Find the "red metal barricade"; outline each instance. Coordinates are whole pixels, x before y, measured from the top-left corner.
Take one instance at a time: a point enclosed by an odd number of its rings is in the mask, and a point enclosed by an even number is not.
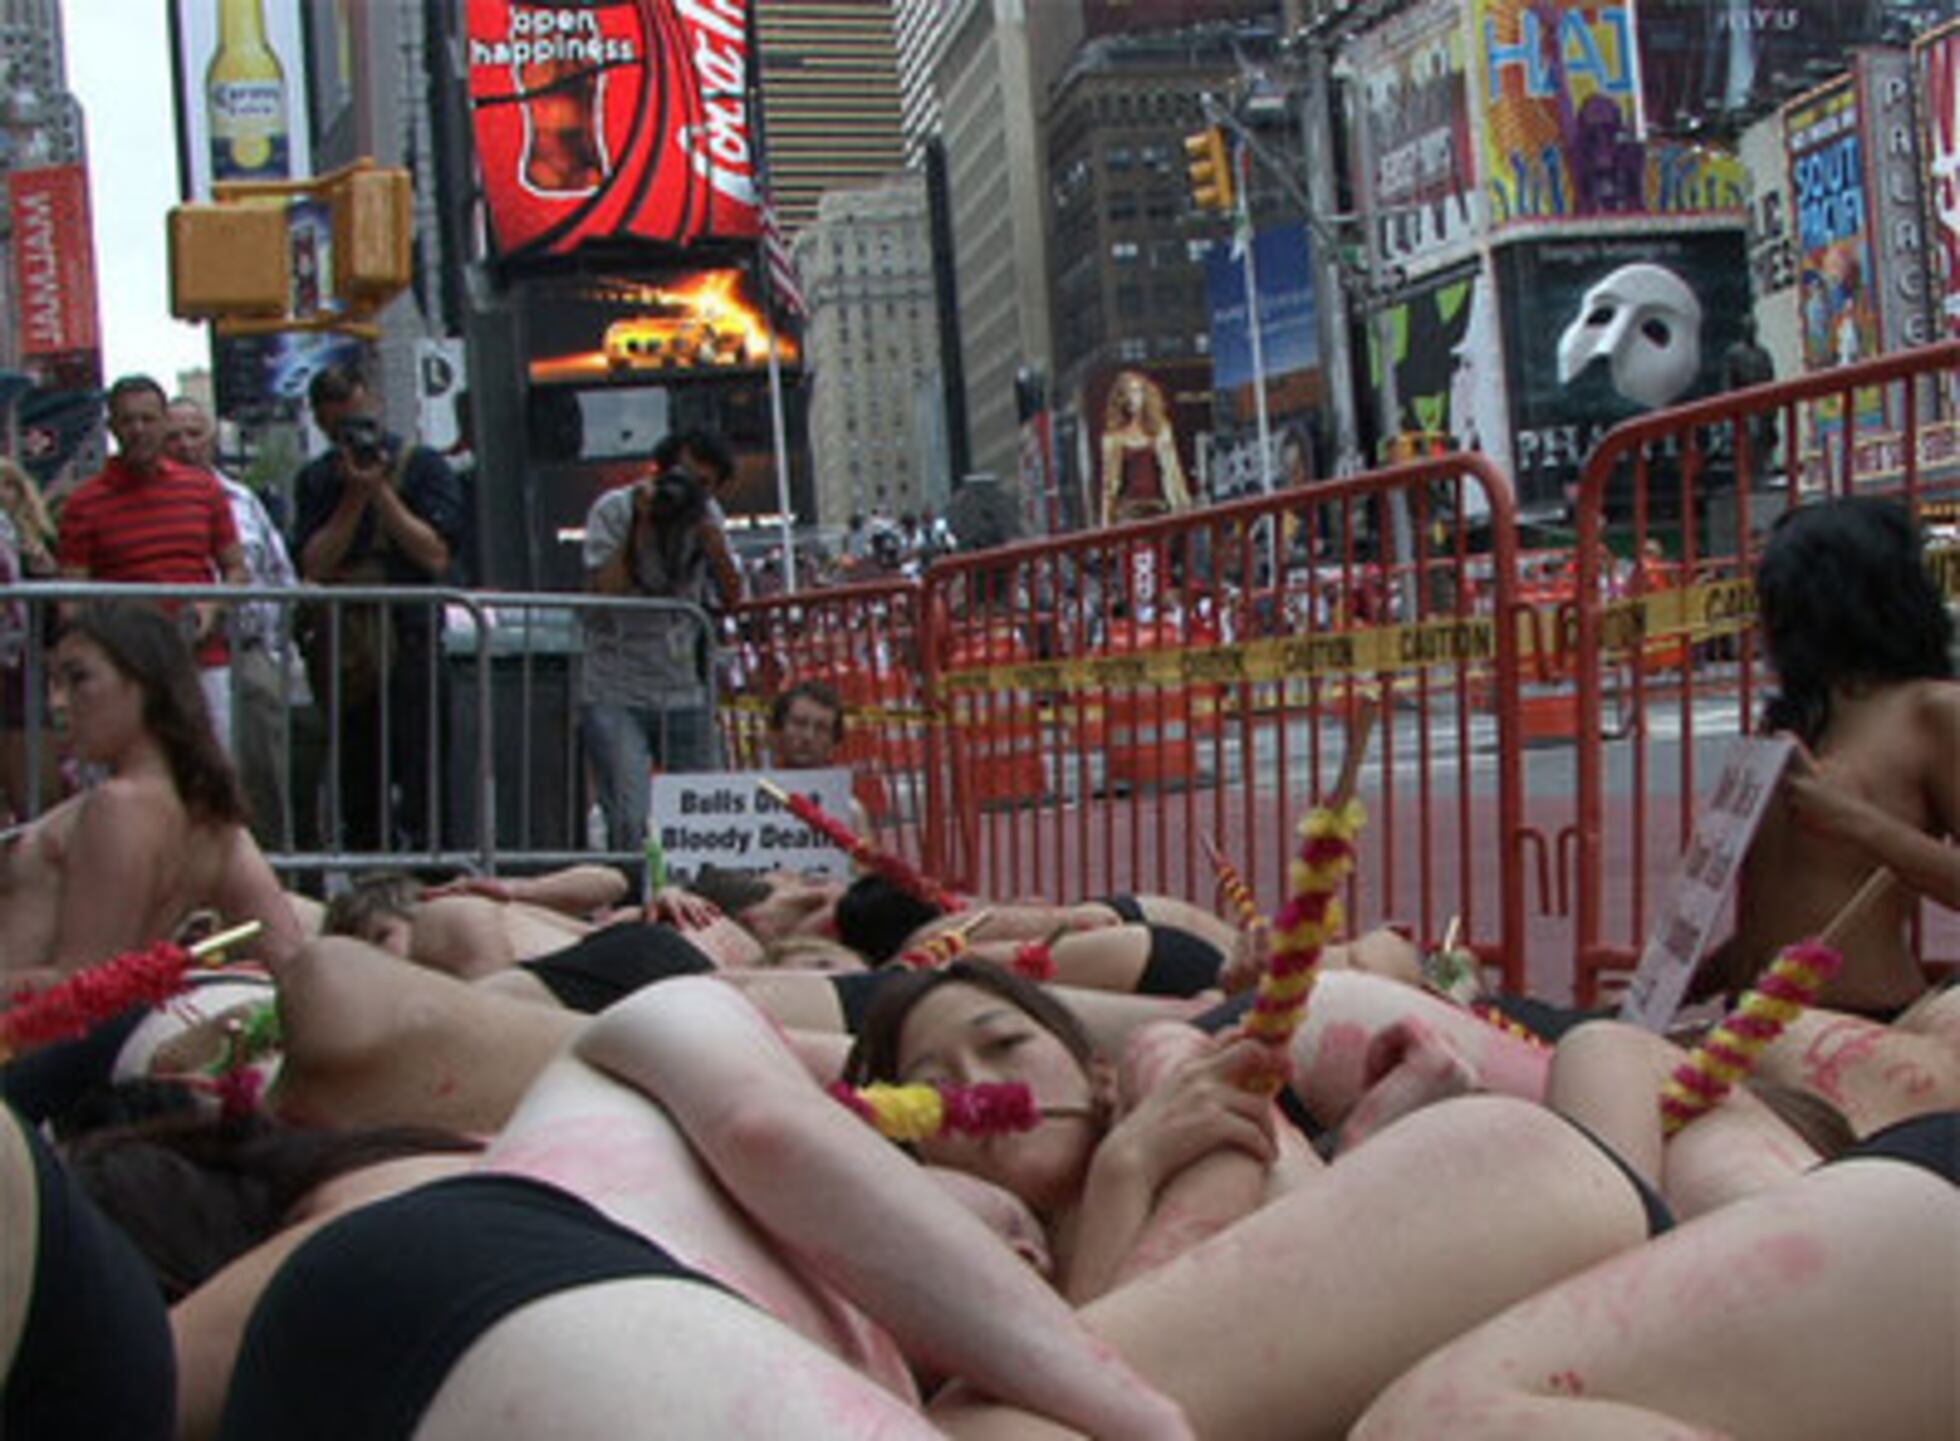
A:
[[[1512,989],[1525,987],[1524,804],[1516,703],[1520,663],[1515,510],[1510,484],[1479,455],[1446,456],[1207,510],[940,560],[926,576],[928,696],[945,761],[928,767],[927,859],[943,879],[983,894],[1083,897],[1136,891],[1214,898],[1204,840],[1215,840],[1269,911],[1281,903],[1296,820],[1335,781],[1360,686],[1377,687],[1386,698],[1362,780],[1370,821],[1348,907],[1355,928],[1396,920],[1433,944],[1454,919]],[[1040,764],[1017,758],[1011,787],[982,785],[974,778],[983,756],[1025,757],[1032,742]]]
[[[801,681],[820,681],[834,688],[846,707],[846,731],[837,759],[853,771],[854,793],[885,847],[916,860],[920,857],[928,723],[919,658],[924,644],[918,583],[898,580],[749,600],[732,612],[734,672],[724,678],[720,720],[729,764],[764,771],[774,764],[766,734],[769,703],[787,687]]]
[[[1595,1002],[1603,980],[1636,961],[1668,874],[1693,834],[1698,794],[1735,736],[1751,733],[1766,677],[1757,659],[1752,578],[1759,534],[1784,509],[1816,494],[1895,493],[1917,506],[1931,494],[1960,492],[1953,417],[1960,343],[1948,342],[1798,379],[1745,390],[1629,421],[1605,436],[1589,458],[1579,489],[1575,656],[1584,658],[1577,687],[1577,784],[1573,808],[1558,828],[1558,851],[1576,896],[1572,979],[1579,1003]],[[1633,558],[1629,598],[1617,602],[1600,586],[1602,543],[1610,533]],[[1960,954],[1960,925],[1929,910],[1921,925],[1921,955],[1929,961]],[[1609,736],[1605,717],[1616,709],[1620,720]]]

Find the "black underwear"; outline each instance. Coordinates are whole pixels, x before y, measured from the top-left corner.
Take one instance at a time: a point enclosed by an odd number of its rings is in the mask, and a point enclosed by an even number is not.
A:
[[[568,1010],[594,1015],[649,984],[679,976],[716,970],[712,960],[675,928],[664,924],[626,921],[594,932],[564,949],[520,963],[520,968],[534,975]]]
[[[288,1257],[259,1301],[246,1328],[220,1431],[223,1441],[312,1438],[322,1441],[407,1441],[455,1363],[497,1321],[535,1301],[584,1286],[630,1277],[669,1278],[727,1289],[674,1259],[654,1243],[610,1220],[578,1197],[547,1184],[514,1175],[478,1173],[438,1181],[349,1213],[321,1229]]]
[[[35,1176],[37,1230],[32,1286],[24,1327],[9,1369],[0,1380],[0,1436],[11,1438],[125,1437],[165,1441],[175,1433],[176,1360],[167,1313],[158,1281],[130,1241],[94,1207],[33,1128],[9,1108],[0,1125],[18,1125],[26,1140]],[[21,1218],[7,1217],[0,1224],[19,1226]]]
[[[1132,924],[1142,924],[1146,921],[1141,903],[1135,896],[1128,894],[1119,894],[1102,898],[1100,903],[1114,911],[1122,922]]]
[[[1960,1111],[1948,1110],[1908,1118],[1881,1129],[1832,1160],[1836,1162],[1864,1159],[1885,1159],[1915,1165],[1960,1186]]]
[[[1659,1192],[1603,1139],[1577,1120],[1560,1112],[1554,1112],[1594,1145],[1629,1181],[1639,1198],[1646,1216],[1649,1240],[1675,1228],[1676,1222],[1669,1206]]]
[[[1150,949],[1148,962],[1136,986],[1136,994],[1162,996],[1189,997],[1215,987],[1225,959],[1217,947],[1200,937],[1176,926],[1149,925]]]

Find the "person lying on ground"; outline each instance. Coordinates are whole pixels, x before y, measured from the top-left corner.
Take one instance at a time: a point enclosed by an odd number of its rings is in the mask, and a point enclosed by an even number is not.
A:
[[[1190,1436],[1178,1412],[1090,1334],[1040,1277],[916,1167],[820,1090],[776,1031],[729,988],[706,978],[684,978],[643,991],[589,1024],[542,1075],[473,1173],[360,1209],[314,1234],[281,1265],[250,1319],[234,1374],[222,1435],[416,1437],[589,1436],[627,1435],[656,1413],[666,1435],[929,1433],[905,1352],[1075,1429],[1102,1436]]]
[[[1107,1436],[1338,1434],[1385,1382],[1445,1337],[1643,1236],[1644,1211],[1618,1169],[1573,1129],[1541,1109],[1475,1096],[1429,1108],[1296,1191],[1071,1316],[1041,1278],[917,1167],[818,1089],[778,1032],[722,983],[685,977],[644,991],[596,1020],[545,1073],[475,1173],[363,1209],[321,1231],[286,1261],[253,1314],[238,1361],[224,1435],[532,1435],[548,1416],[555,1435],[622,1435],[657,1407],[669,1435],[719,1436],[770,1426],[803,1435],[846,1429],[884,1434],[1049,1435],[1055,1424]],[[918,1384],[899,1356],[923,1359],[926,1383],[957,1376],[921,1418]],[[450,1309],[465,1287],[504,1298],[456,1328]],[[338,1336],[390,1335],[386,1349],[317,1345],[322,1325]],[[1358,1246],[1361,1216],[1390,1220],[1394,1245]],[[1299,1327],[1297,1313],[1339,1305],[1343,1327]],[[1071,1091],[1057,1105],[1087,1095],[1079,1073],[1028,1067]],[[1085,1142],[1089,1119],[1070,1112],[1049,1122]],[[1068,1147],[1035,1131],[1025,1161]],[[403,1339],[446,1336],[436,1348]]]
[[[1376,1401],[1354,1434],[1361,1441],[1423,1435],[1599,1437],[1706,1435],[1809,1437],[1951,1435],[1960,1424],[1960,1396],[1951,1384],[1950,1359],[1960,1341],[1951,1245],[1960,1219],[1960,1093],[1951,1064],[1942,1080],[1913,1087],[1920,1108],[1860,1137],[1843,1116],[1792,1103],[1774,1087],[1742,1087],[1669,1139],[1662,1134],[1656,1091],[1683,1053],[1658,1036],[1614,1023],[1595,1023],[1561,1041],[1551,1098],[1648,1181],[1671,1229],[1654,1243],[1606,1261],[1511,1309],[1428,1356]]]
[[[192,912],[213,910],[231,924],[256,919],[263,928],[250,951],[269,960],[288,954],[299,942],[299,928],[273,873],[251,837],[236,776],[212,732],[192,654],[179,628],[151,604],[113,599],[80,605],[64,626],[50,664],[50,709],[77,759],[106,771],[105,779],[63,802],[0,843],[0,977],[8,989],[51,982],[86,965],[169,939]]]

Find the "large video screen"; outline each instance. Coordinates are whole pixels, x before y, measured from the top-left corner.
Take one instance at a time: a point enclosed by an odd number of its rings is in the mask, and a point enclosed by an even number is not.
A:
[[[495,250],[505,260],[570,254],[592,241],[636,240],[679,246],[719,238],[753,238],[760,232],[755,148],[750,120],[750,0],[625,0],[603,5],[533,4],[515,0],[468,0],[466,46],[474,135]]]

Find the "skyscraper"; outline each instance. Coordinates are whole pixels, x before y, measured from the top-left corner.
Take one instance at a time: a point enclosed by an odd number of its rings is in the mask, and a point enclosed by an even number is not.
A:
[[[871,183],[902,167],[899,86],[892,0],[770,0],[756,7],[763,117],[774,196],[783,226],[792,233],[816,217],[818,200],[826,191]]]
[[[919,396],[934,397],[938,342],[924,176],[901,172],[878,185],[826,194],[817,220],[798,235],[797,259],[813,302],[813,319],[805,338],[807,364],[816,378],[811,402],[810,433],[820,522],[837,525],[854,512],[915,510],[933,502],[930,437],[921,433]]]

